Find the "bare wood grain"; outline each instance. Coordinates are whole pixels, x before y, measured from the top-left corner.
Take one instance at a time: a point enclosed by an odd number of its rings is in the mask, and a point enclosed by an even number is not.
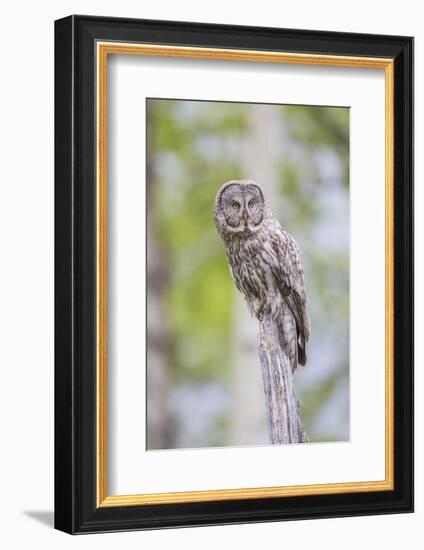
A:
[[[259,339],[259,355],[262,371],[264,385],[270,441],[274,444],[303,443],[309,441],[304,428],[301,416],[300,405],[295,394],[292,368],[288,359],[284,353],[281,343],[281,333],[279,333],[278,324],[271,314],[265,314],[260,324]]]

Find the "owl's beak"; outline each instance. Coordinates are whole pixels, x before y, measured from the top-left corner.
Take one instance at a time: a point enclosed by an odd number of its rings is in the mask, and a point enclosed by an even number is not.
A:
[[[244,211],[243,213],[243,217],[244,219],[246,224],[247,224],[248,216],[247,211]]]

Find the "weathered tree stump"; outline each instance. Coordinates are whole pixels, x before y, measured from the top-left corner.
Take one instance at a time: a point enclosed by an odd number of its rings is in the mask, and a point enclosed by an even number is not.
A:
[[[269,314],[265,314],[260,324],[259,337],[259,355],[262,371],[266,402],[270,440],[274,444],[301,443],[309,441],[305,432],[301,415],[300,405],[295,394],[292,367],[282,348],[277,321]]]

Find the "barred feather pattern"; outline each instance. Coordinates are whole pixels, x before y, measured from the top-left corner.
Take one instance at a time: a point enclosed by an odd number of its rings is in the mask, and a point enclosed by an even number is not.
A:
[[[280,344],[294,371],[298,364],[306,365],[306,346],[310,333],[310,325],[300,249],[292,236],[276,220],[265,200],[262,190],[258,184],[249,180],[227,182],[217,193],[214,214],[215,224],[225,245],[230,271],[237,288],[244,295],[252,315],[261,320],[264,314],[271,314],[278,324]],[[226,223],[232,213],[226,211],[228,201],[224,198],[231,192],[230,199],[241,196],[239,202],[243,203],[243,198],[246,194],[251,197],[255,186],[258,190],[255,201],[262,201],[261,215],[252,216],[252,221],[244,214],[246,221],[244,225],[234,226],[235,222]],[[253,200],[249,199],[249,204],[253,204]]]

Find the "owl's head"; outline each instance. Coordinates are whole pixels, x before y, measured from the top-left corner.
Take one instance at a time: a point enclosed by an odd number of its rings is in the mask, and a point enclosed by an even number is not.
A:
[[[220,233],[232,233],[255,232],[258,230],[266,212],[266,205],[262,189],[256,182],[249,180],[235,180],[225,183],[219,190],[216,197],[214,213],[215,222]]]

